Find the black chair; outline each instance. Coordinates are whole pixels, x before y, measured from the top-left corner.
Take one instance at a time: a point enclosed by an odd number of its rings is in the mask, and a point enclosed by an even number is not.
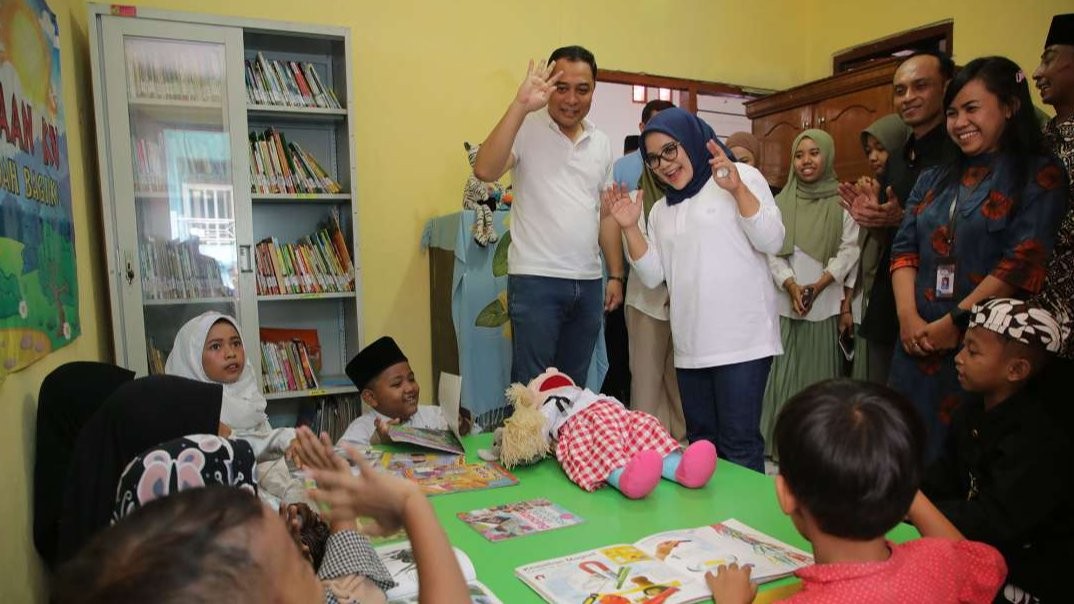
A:
[[[61,365],[44,378],[39,391],[37,411],[33,503],[33,532],[35,547],[50,570],[55,564],[58,539],[58,521],[64,492],[76,440],[83,426],[117,388],[133,379],[134,372],[111,364],[91,361],[76,361]]]

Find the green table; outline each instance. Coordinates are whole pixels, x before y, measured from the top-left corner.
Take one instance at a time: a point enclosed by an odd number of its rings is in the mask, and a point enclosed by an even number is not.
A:
[[[514,568],[530,563],[617,543],[629,544],[647,535],[665,530],[697,527],[733,518],[785,542],[808,551],[810,547],[778,507],[772,478],[721,460],[713,479],[702,489],[690,490],[664,479],[646,499],[630,500],[608,486],[590,494],[570,482],[555,460],[550,458],[537,465],[513,469],[520,482],[515,486],[434,496],[431,502],[452,544],[466,552],[475,565],[478,579],[492,590],[505,604],[538,603],[544,601],[514,574]],[[489,506],[542,497],[547,498],[583,518],[582,524],[494,543],[488,541],[475,530],[457,518],[457,514]],[[477,460],[477,449],[490,446],[491,434],[483,434],[464,438],[468,461]],[[797,579],[787,578],[763,585],[758,601],[766,600],[766,592],[784,593]],[[919,536],[911,526],[899,525],[888,536],[897,543]]]

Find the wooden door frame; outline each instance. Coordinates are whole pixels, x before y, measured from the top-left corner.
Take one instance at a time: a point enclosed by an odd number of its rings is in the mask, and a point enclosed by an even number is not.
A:
[[[622,71],[614,70],[598,69],[597,82],[603,82],[680,90],[685,92],[685,100],[680,102],[681,107],[693,113],[697,114],[697,99],[699,95],[726,96],[735,96],[750,99],[755,99],[768,91],[749,90],[738,86],[724,83]]]

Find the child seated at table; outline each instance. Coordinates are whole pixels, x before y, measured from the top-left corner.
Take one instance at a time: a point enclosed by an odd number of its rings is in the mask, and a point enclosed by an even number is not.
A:
[[[1037,305],[1013,299],[996,298],[974,305],[962,349],[954,359],[961,387],[974,395],[953,412],[945,449],[924,475],[922,490],[967,538],[987,542],[1001,551],[1009,568],[1008,592],[1032,594],[1021,601],[1059,602],[1070,596],[1065,576],[1074,548],[1074,475],[1062,465],[1074,451],[1063,426],[1057,424],[1026,384],[1038,373],[1069,332],[1067,325]]]
[[[449,426],[439,406],[419,405],[420,387],[405,355],[392,337],[384,336],[365,347],[346,365],[346,373],[359,390],[362,401],[372,408],[372,413],[364,414],[349,425],[340,440],[363,445],[391,442],[388,431],[391,425],[406,425],[418,428],[448,430]]]
[[[799,533],[811,543],[816,564],[796,571],[804,586],[788,602],[991,602],[1007,571],[999,552],[985,544],[965,540],[918,489],[924,463],[925,427],[910,403],[897,393],[880,385],[849,380],[828,380],[812,385],[791,398],[778,417],[774,433],[781,463],[775,484],[779,506],[791,518]],[[750,569],[731,564],[705,576],[718,603],[751,602],[757,591],[749,582]],[[917,526],[923,538],[900,544],[890,543],[884,535],[906,517]]]
[[[230,427],[231,436],[251,443],[257,462],[257,478],[260,489],[287,503],[306,502],[303,483],[291,477],[285,458],[294,454],[294,428],[272,428],[266,412],[267,402],[261,391],[256,373],[252,365],[247,359],[237,323],[232,317],[213,311],[208,311],[188,321],[178,331],[165,365],[165,373],[200,381],[223,384],[223,391],[220,422]]]

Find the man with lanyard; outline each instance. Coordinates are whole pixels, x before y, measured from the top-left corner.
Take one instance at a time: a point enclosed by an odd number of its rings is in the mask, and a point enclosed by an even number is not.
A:
[[[883,203],[871,192],[853,185],[840,187],[844,206],[859,225],[870,229],[884,245],[861,327],[861,335],[870,342],[868,366],[871,381],[886,382],[894,346],[898,339],[899,326],[889,268],[892,242],[903,217],[906,202],[919,175],[927,168],[941,164],[950,160],[943,103],[945,88],[954,75],[954,62],[947,56],[938,52],[920,50],[899,64],[893,78],[894,105],[901,118],[913,131],[903,149],[891,149],[882,187]]]
[[[1032,75],[1043,101],[1054,107],[1057,115],[1044,126],[1044,135],[1051,149],[1066,168],[1070,189],[1070,201],[1074,202],[1074,14],[1066,14],[1053,17],[1039,65]],[[1057,316],[1064,314],[1074,321],[1074,206],[1069,206],[1060,225],[1053,253],[1048,265],[1044,286],[1034,300]],[[1067,336],[1057,355],[1045,369],[1039,378],[1040,396],[1068,429],[1074,424],[1074,414],[1069,401],[1069,388],[1072,383],[1071,374],[1074,369],[1074,337]]]
[[[597,68],[593,54],[578,45],[556,49],[545,65],[530,63],[529,70],[507,110],[485,140],[475,158],[474,173],[480,180],[493,182],[511,169],[515,200],[512,207],[511,243],[508,255],[508,312],[513,329],[511,381],[525,383],[553,365],[579,383],[584,385],[605,311],[615,310],[622,302],[625,277],[620,230],[612,218],[600,218],[600,189],[612,181],[612,151],[608,137],[585,119],[591,106]],[[600,250],[604,251],[609,273],[606,291],[602,292]]]

